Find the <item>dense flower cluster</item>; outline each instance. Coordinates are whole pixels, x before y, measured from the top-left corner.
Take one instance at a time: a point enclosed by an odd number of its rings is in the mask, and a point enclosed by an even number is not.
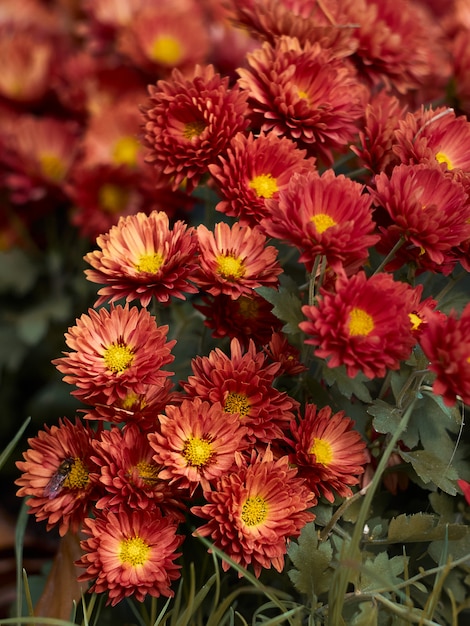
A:
[[[113,606],[126,598],[173,597],[188,536],[205,536],[229,558],[259,577],[270,568],[282,573],[289,544],[317,517],[316,507],[346,504],[369,480],[394,429],[373,418],[395,396],[400,417],[416,380],[425,381],[415,396],[430,388],[449,406],[470,402],[470,305],[453,311],[426,282],[470,271],[470,75],[462,68],[462,54],[470,60],[470,23],[464,26],[455,1],[443,21],[435,3],[418,0],[228,1],[126,2],[88,1],[74,14],[70,3],[27,0],[30,16],[16,14],[14,0],[8,0],[0,18],[0,48],[10,67],[0,77],[0,189],[10,209],[0,216],[1,246],[25,245],[25,231],[34,240],[43,218],[57,211],[88,241],[85,277],[98,287],[96,302],[64,333],[68,351],[52,361],[83,406],[75,423],[65,418],[29,439],[16,483],[32,514],[62,534],[81,531],[81,580]],[[406,463],[419,486],[433,482],[404,451],[427,452],[421,424],[391,452],[389,469]],[[470,469],[444,483],[469,498]],[[428,104],[453,80],[457,82],[451,106]],[[401,394],[398,384],[407,368],[415,368]]]

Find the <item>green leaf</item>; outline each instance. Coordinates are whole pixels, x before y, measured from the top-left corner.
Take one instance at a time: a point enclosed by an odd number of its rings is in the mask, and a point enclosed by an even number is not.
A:
[[[341,366],[336,368],[329,368],[325,363],[322,373],[323,378],[330,387],[331,387],[335,382],[341,394],[350,399],[353,395],[365,403],[370,403],[372,399],[369,391],[365,384],[368,380],[360,371],[355,378],[351,378],[347,375],[345,367]]]
[[[435,541],[447,537],[450,539],[459,539],[467,534],[467,527],[463,525],[455,524],[450,525],[446,524],[439,524],[438,519],[435,515],[420,513],[408,516],[404,514],[394,518],[389,522],[388,537],[388,542],[393,543],[420,542],[426,542]]]
[[[400,454],[404,461],[411,463],[416,473],[426,486],[431,483],[442,490],[451,495],[455,495],[457,491],[455,482],[458,478],[457,472],[448,464],[447,460],[443,460],[431,452],[426,450],[419,450],[410,452],[400,451]]]
[[[373,402],[367,409],[367,413],[374,416],[373,425],[374,429],[379,433],[386,434],[391,434],[395,432],[399,424],[402,417],[402,411],[396,407],[389,404],[379,399]]]
[[[455,560],[461,559],[466,557],[470,558],[470,529],[467,525],[465,535],[459,539],[455,540],[448,540],[448,539],[432,542],[428,549],[430,555],[437,564],[441,563],[443,553],[444,555]]]
[[[378,608],[377,603],[373,601],[363,602],[359,605],[359,613],[356,613],[353,618],[349,622],[350,626],[377,626],[378,622]]]
[[[294,293],[285,287],[281,286],[278,290],[266,287],[260,287],[256,289],[256,292],[273,305],[272,313],[279,319],[285,323],[283,331],[288,334],[300,334],[299,323],[306,320],[301,311],[302,303],[299,297]]]
[[[289,547],[288,553],[291,560],[296,569],[293,569],[288,572],[291,581],[300,592],[305,594],[309,597],[318,596],[328,591],[332,577],[333,571],[329,569],[333,554],[333,550],[328,540],[319,544],[318,535],[314,523],[309,523],[303,529],[297,543],[293,541]]]
[[[390,559],[385,551],[380,553],[375,558],[367,558],[361,570],[361,575],[358,587],[362,593],[370,593],[381,590],[387,590],[391,591],[403,580],[398,576],[403,573],[408,558],[404,556],[395,556]]]

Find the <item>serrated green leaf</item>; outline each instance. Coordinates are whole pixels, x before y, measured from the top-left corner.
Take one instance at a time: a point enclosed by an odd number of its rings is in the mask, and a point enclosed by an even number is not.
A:
[[[388,532],[388,542],[393,543],[420,542],[429,542],[447,538],[456,540],[461,538],[467,534],[467,527],[459,524],[439,524],[435,515],[420,513],[412,515],[408,516],[404,514],[393,518],[390,522]]]
[[[347,375],[345,367],[330,368],[325,364],[322,372],[322,376],[326,383],[330,386],[336,383],[338,389],[342,395],[350,399],[353,395],[363,402],[366,403],[370,403],[372,399],[369,391],[365,384],[368,380],[360,371],[355,378],[351,378]]]
[[[292,582],[299,591],[309,596],[318,596],[328,591],[333,573],[329,568],[332,559],[333,551],[329,540],[319,544],[317,531],[313,522],[305,526],[297,542],[292,542],[289,547],[288,554],[295,568],[289,571],[289,576]]]
[[[442,559],[442,555],[445,554],[446,556],[455,560],[461,559],[466,557],[470,560],[470,528],[466,526],[466,534],[459,539],[455,540],[443,540],[432,542],[428,549],[430,555],[436,563],[440,563]]]
[[[377,626],[378,622],[378,607],[376,602],[371,601],[369,602],[364,602],[359,605],[359,612],[355,614],[349,622],[350,626]]]
[[[394,433],[398,427],[403,414],[398,408],[378,399],[373,402],[367,409],[367,413],[374,416],[373,423],[373,427],[378,433],[387,434]]]
[[[361,569],[361,574],[358,588],[364,593],[370,593],[379,590],[386,589],[391,591],[403,580],[398,576],[403,573],[408,558],[404,556],[395,556],[390,559],[385,551],[380,553],[375,558],[367,558]]]
[[[285,287],[281,286],[278,290],[266,287],[259,287],[256,290],[261,296],[273,305],[272,313],[285,324],[282,330],[288,334],[300,334],[299,323],[306,320],[301,311],[302,303],[299,297],[294,293],[290,291]]]
[[[447,460],[443,460],[431,452],[426,450],[419,450],[410,452],[401,451],[400,454],[404,461],[411,463],[416,473],[426,486],[432,483],[437,487],[451,495],[458,493],[454,482],[458,479],[457,473],[453,467],[448,464]]]

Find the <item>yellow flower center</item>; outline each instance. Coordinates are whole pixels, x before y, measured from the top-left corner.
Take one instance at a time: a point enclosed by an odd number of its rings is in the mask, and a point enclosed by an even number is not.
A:
[[[350,314],[349,321],[349,330],[350,336],[366,336],[370,334],[373,330],[375,325],[372,317],[367,312],[362,309],[358,308],[353,308]]]
[[[413,332],[414,331],[418,330],[418,329],[422,323],[422,319],[416,314],[415,313],[411,313],[410,312],[409,317],[411,324]]]
[[[208,438],[199,438],[195,437],[187,440],[184,445],[182,453],[188,464],[191,466],[201,467],[207,465],[213,455],[213,452],[211,442]]]
[[[86,488],[89,482],[89,473],[87,468],[80,458],[74,458],[71,466],[67,473],[66,477],[64,481],[63,486],[70,489],[81,490]]]
[[[141,537],[131,537],[133,538],[124,539],[120,541],[118,557],[122,564],[126,564],[135,567],[144,565],[147,562],[151,548]]]
[[[238,413],[242,417],[248,415],[250,410],[250,405],[248,397],[246,395],[234,392],[232,392],[227,395],[224,406],[224,411],[231,414]]]
[[[229,279],[236,281],[243,277],[245,274],[245,267],[242,259],[233,256],[233,255],[228,254],[226,255],[221,255],[216,259],[217,269],[217,273],[224,278]]]
[[[446,164],[448,169],[450,170],[454,168],[454,167],[450,158],[444,153],[440,151],[435,155],[436,160],[440,163],[444,163]]]
[[[249,183],[249,187],[254,190],[257,196],[265,198],[270,198],[278,191],[277,180],[270,174],[262,174],[254,177]]]
[[[143,255],[139,258],[139,262],[135,265],[137,272],[143,272],[151,274],[155,274],[159,271],[165,260],[165,257],[161,254],[157,252],[147,255]]]
[[[45,153],[40,155],[39,160],[40,167],[43,175],[53,181],[58,182],[64,179],[65,172],[65,168],[60,158],[53,154],[49,154]]]
[[[140,146],[139,142],[136,137],[126,136],[121,138],[115,143],[112,154],[113,162],[118,165],[124,165],[135,166],[137,163],[137,157]]]
[[[259,306],[256,301],[245,296],[241,296],[237,301],[239,311],[242,316],[247,319],[255,319],[258,314]]]
[[[196,137],[198,137],[202,134],[206,127],[205,121],[201,120],[196,120],[186,124],[184,129],[183,134],[186,139],[191,140]]]
[[[136,467],[139,477],[146,485],[153,486],[158,480],[159,468],[154,464],[146,461],[142,461],[137,463]]]
[[[112,343],[105,351],[103,357],[107,368],[116,374],[120,374],[130,367],[134,357],[132,349],[125,345],[120,343]]]
[[[326,466],[330,464],[333,458],[333,452],[330,444],[326,441],[322,439],[318,438],[314,438],[313,444],[310,450],[310,454],[315,455],[316,461],[319,464]]]
[[[309,99],[309,96],[307,92],[301,89],[297,89],[297,94],[300,99],[307,100]]]
[[[178,39],[170,35],[161,35],[153,41],[150,52],[150,58],[155,62],[163,65],[174,66],[180,62],[183,53],[181,43]]]
[[[245,525],[252,527],[261,524],[266,520],[268,512],[268,504],[266,500],[260,496],[255,496],[247,499],[243,505],[242,509],[241,518]]]
[[[137,394],[133,392],[128,392],[125,397],[121,404],[121,408],[125,410],[132,410],[137,404],[142,410],[146,404],[144,400]]]
[[[336,225],[336,223],[331,216],[324,213],[320,213],[312,216],[310,220],[314,225],[318,233],[321,234],[329,228]]]
[[[122,212],[127,205],[129,196],[129,191],[117,185],[111,184],[103,184],[99,190],[98,199],[99,205],[107,212],[113,214]]]

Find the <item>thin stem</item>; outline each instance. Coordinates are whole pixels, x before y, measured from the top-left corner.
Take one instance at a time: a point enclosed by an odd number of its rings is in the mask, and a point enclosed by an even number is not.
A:
[[[389,261],[391,261],[395,254],[400,248],[404,243],[405,240],[402,236],[396,243],[383,260],[382,262],[374,272],[373,275],[377,274],[382,271],[382,270],[386,265]]]
[[[363,488],[352,496],[344,501],[338,508],[335,512],[326,526],[325,526],[320,534],[320,543],[326,540],[332,531],[334,527],[339,520],[347,509],[355,502],[360,498],[364,496],[366,492],[369,488],[372,483],[370,483]]]

